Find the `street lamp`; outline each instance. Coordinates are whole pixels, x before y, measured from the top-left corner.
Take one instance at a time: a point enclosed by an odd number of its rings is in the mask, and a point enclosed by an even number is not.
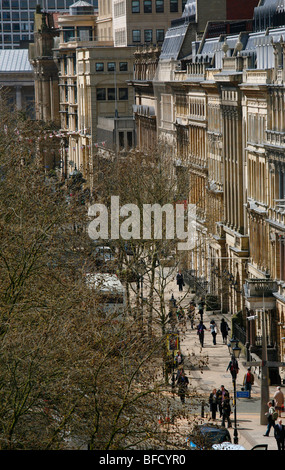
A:
[[[234,337],[232,337],[229,342],[227,346],[228,346],[229,353],[232,357],[233,354],[236,359],[239,358],[240,350],[238,347],[239,340]],[[234,351],[236,351],[237,356],[236,357]],[[239,354],[238,352],[239,350]]]
[[[236,411],[236,380],[238,369],[238,364],[237,359],[239,359],[240,355],[241,349],[238,345],[239,341],[235,338],[233,337],[228,345],[230,353],[231,353],[231,366],[230,371],[232,376],[234,391],[234,399],[233,403],[234,407],[234,444],[238,444],[237,422]]]
[[[240,357],[241,348],[236,344],[232,349],[233,354],[236,360],[237,359]]]

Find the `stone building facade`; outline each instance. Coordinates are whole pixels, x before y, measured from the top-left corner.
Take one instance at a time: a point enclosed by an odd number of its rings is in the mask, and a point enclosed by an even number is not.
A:
[[[113,29],[114,44],[102,40],[109,27],[111,3],[105,4],[108,8],[100,15],[100,1],[99,8],[100,26],[92,15],[62,16],[59,20],[59,34],[55,59],[59,67],[60,124],[65,143],[62,158],[65,175],[69,174],[75,167],[92,180],[94,157],[103,141],[115,152],[135,144],[135,122],[137,148],[152,150],[161,142],[166,142],[173,153],[173,171],[177,176],[177,198],[195,204],[197,209],[197,247],[184,257],[184,270],[193,281],[202,297],[215,297],[221,310],[230,312],[239,320],[236,333],[244,344],[248,343],[252,351],[259,351],[262,331],[262,317],[266,320],[269,359],[285,361],[285,158],[284,79],[285,29],[284,12],[277,0],[244,3],[248,14],[239,19],[236,11],[229,13],[229,1],[222,0],[215,3],[217,15],[201,0],[187,0],[181,17],[173,20],[161,44],[145,44],[138,47],[117,44]],[[181,187],[178,180],[181,173],[188,172],[189,179],[187,187]],[[117,4],[117,12],[125,12],[119,1],[112,1],[112,8]],[[134,8],[144,6],[144,1],[132,2]],[[280,369],[280,377],[285,378],[285,369]],[[151,1],[152,7],[162,3]]]
[[[61,131],[65,134],[68,141],[67,150],[64,156],[65,175],[74,169],[80,170],[92,187],[93,181],[93,173],[94,159],[99,149],[108,149],[114,152],[119,151],[122,147],[133,146],[135,141],[134,122],[132,114],[133,90],[128,88],[127,81],[132,77],[133,63],[133,50],[127,47],[117,48],[115,55],[112,41],[98,41],[96,15],[85,14],[82,10],[79,15],[64,15],[59,17],[59,42],[56,53],[59,64],[60,76],[59,80],[60,94]]]
[[[208,34],[192,42],[187,53],[182,40],[163,45],[154,78],[148,86],[149,96],[141,92],[147,80],[137,77],[133,84],[136,90],[136,98],[140,103],[136,116],[140,126],[140,111],[152,98],[153,120],[156,120],[156,141],[167,140],[173,147],[173,163],[175,168],[177,160],[183,160],[185,169],[189,174],[189,188],[188,201],[196,204],[198,240],[197,249],[188,254],[188,261],[185,270],[194,278],[201,294],[206,296],[210,294],[218,297],[221,309],[232,313],[239,320],[235,332],[251,351],[259,351],[261,346],[262,319],[265,318],[269,359],[282,363],[285,359],[285,326],[284,239],[285,235],[284,152],[285,148],[284,131],[284,38],[285,30],[275,4],[274,24],[268,25],[268,17],[264,19],[267,29],[260,29],[260,8],[254,8],[251,25],[247,22],[248,30],[232,21],[215,22],[215,28],[207,29]],[[277,379],[274,370],[270,370],[272,380],[280,381],[285,379],[285,368],[280,367]],[[225,25],[236,33],[228,34],[214,34]],[[166,47],[175,51],[171,58],[164,54]],[[137,143],[143,147],[145,135]],[[188,32],[185,27],[182,33],[186,39]],[[264,13],[268,14],[268,8],[263,8]]]

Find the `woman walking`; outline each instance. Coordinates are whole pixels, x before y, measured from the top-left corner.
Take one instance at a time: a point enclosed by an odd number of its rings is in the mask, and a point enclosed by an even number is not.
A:
[[[197,335],[198,333],[200,343],[203,348],[204,345],[204,330],[206,330],[206,328],[202,321],[201,320],[197,328]]]
[[[217,328],[216,324],[214,320],[211,320],[210,325],[210,329],[213,339],[213,344],[216,345]]]
[[[217,392],[216,388],[214,388],[209,397],[209,402],[211,414],[213,420],[216,420],[216,414],[218,406],[218,403]]]

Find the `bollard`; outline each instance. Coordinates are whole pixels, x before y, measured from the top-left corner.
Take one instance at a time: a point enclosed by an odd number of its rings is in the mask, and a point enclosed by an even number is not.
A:
[[[204,418],[204,402],[202,402],[201,405],[201,417]]]

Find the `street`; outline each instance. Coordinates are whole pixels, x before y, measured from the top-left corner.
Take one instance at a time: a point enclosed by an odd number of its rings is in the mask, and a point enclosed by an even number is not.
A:
[[[210,413],[208,403],[209,395],[214,388],[219,389],[223,384],[233,399],[233,387],[232,378],[230,372],[226,370],[230,360],[230,356],[227,345],[223,343],[221,334],[219,328],[222,317],[231,325],[230,315],[213,314],[204,310],[204,314],[203,321],[206,327],[205,336],[204,347],[201,348],[196,329],[200,319],[197,308],[196,309],[195,322],[193,330],[188,319],[186,332],[180,331],[180,344],[182,353],[185,357],[184,368],[186,375],[188,376],[191,387],[195,387],[198,393],[204,395],[205,405],[203,410],[200,403],[194,411],[206,420],[210,419]],[[266,430],[266,426],[260,424],[260,416],[261,392],[259,379],[256,376],[251,394],[252,398],[237,398],[236,408],[237,414],[237,425],[239,444],[243,445],[247,450],[258,444],[268,444],[268,450],[277,450],[276,442],[271,429],[269,438],[263,436]],[[186,285],[183,292],[179,292],[175,278],[168,286],[170,300],[172,292],[178,303],[181,298],[183,307],[187,307],[194,294],[185,294]],[[238,361],[240,369],[237,378],[236,386],[238,392],[242,388],[243,380],[247,367],[245,363],[245,359],[242,355]],[[218,327],[218,332],[215,346],[209,328],[211,319],[214,319]],[[231,416],[233,427],[229,430],[233,437],[234,426],[233,419],[233,405],[231,399],[232,412]],[[199,358],[203,361],[207,360],[207,364],[202,367],[202,369],[198,366]],[[277,386],[270,386],[270,398],[272,398]],[[216,424],[221,424],[221,420],[217,414]],[[178,405],[178,396],[175,399]],[[230,334],[228,340],[232,339]],[[185,406],[187,407],[187,398]]]

